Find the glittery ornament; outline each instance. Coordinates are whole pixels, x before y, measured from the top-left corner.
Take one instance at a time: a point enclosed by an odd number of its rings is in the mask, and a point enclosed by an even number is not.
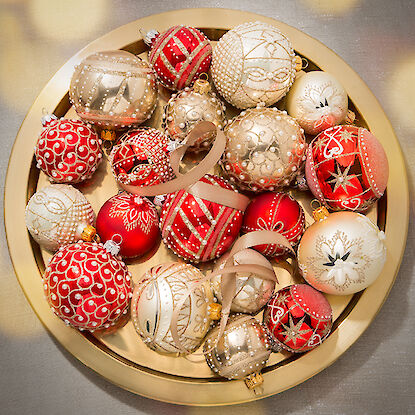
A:
[[[330,304],[322,294],[306,284],[292,285],[278,291],[268,304],[264,312],[264,323],[268,328],[275,342],[290,352],[306,352],[318,346],[326,339],[330,332],[332,325],[332,310]]]
[[[304,138],[303,131],[292,117],[288,116],[285,111],[280,111],[275,108],[256,108],[244,111],[229,122],[225,130],[227,138],[227,145],[221,161],[222,167],[232,182],[236,183],[241,189],[256,191],[272,190],[284,186],[288,186],[296,175],[298,170],[305,159],[307,146]]]
[[[36,192],[30,199],[26,207],[25,216],[26,226],[33,238],[42,247],[51,251],[55,251],[62,246],[80,240],[83,232],[87,226],[93,225],[95,217],[92,207],[88,201],[82,193],[70,185],[58,184],[52,184]]]
[[[354,212],[335,212],[316,222],[307,229],[300,242],[298,249],[298,263],[303,275],[307,282],[317,289],[330,294],[347,295],[363,290],[375,281],[382,271],[386,258],[385,234],[365,216]]]
[[[159,231],[159,223],[156,209],[148,199],[143,197],[131,195],[126,192],[123,192],[110,198],[101,208],[97,216],[96,225],[97,232],[102,242],[112,240],[120,246],[119,254],[123,257],[130,258],[141,256],[153,248],[158,241]]]
[[[242,232],[246,233],[258,230],[269,230],[278,232],[288,239],[289,242],[294,246],[298,243],[305,229],[305,217],[304,212],[300,204],[288,194],[273,192],[268,192],[257,196],[251,201],[246,210],[242,227]],[[253,248],[269,257],[274,257],[285,253],[287,251],[274,244],[267,245],[259,245]]]
[[[131,292],[131,276],[125,264],[115,256],[111,255],[101,244],[86,242],[81,242],[61,247],[57,253],[53,256],[48,265],[43,276],[43,281],[46,298],[54,313],[67,324],[80,329],[92,330],[106,328],[116,323],[120,316],[127,313]]]
[[[180,190],[167,196],[162,208],[161,217],[161,228],[163,240],[176,255],[193,262],[205,262],[221,256],[232,244],[237,237],[242,223],[243,212],[196,196],[184,190]],[[219,186],[226,189],[233,190],[232,186],[221,178],[207,173],[200,181],[215,186]]]
[[[131,304],[132,321],[137,332],[149,348],[163,354],[188,354],[194,352],[200,345],[208,330],[210,323],[208,308],[213,296],[208,282],[202,283],[195,289],[191,289],[196,282],[203,278],[203,274],[196,268],[189,264],[175,262],[156,266],[147,271],[135,287]],[[188,296],[178,313],[177,325],[179,338],[186,353],[178,348],[173,339],[170,326],[172,322],[173,311],[179,302],[184,296]]]
[[[237,274],[235,295],[232,301],[231,311],[235,312],[250,313],[257,313],[266,304],[273,294],[275,286],[275,281],[263,279],[257,276],[253,273],[246,273],[238,272]],[[244,249],[233,256],[233,265],[248,264],[253,263],[274,270],[271,264],[267,259],[257,252],[251,249]],[[219,274],[212,279],[212,287],[215,295],[221,303],[222,300],[221,289],[221,282],[222,278]]]
[[[156,129],[148,127],[130,130],[123,135],[117,145],[114,146],[109,157],[113,174],[116,179],[122,183],[138,186],[150,186],[171,180],[175,176],[169,164],[168,139],[163,133]]]
[[[198,122],[203,121],[209,121],[215,124],[218,128],[222,129],[226,124],[225,111],[225,106],[210,89],[211,89],[209,84],[206,80],[198,79],[193,88],[187,87],[182,91],[177,94],[173,94],[165,107],[163,118],[163,123],[166,133],[175,141],[182,142]],[[195,144],[190,147],[190,150],[197,151],[205,149],[209,147],[215,137],[215,133],[208,133],[200,137]]]
[[[53,119],[45,123],[44,127],[39,137],[35,147],[35,154],[37,165],[53,182],[60,183],[76,183],[81,182],[91,177],[96,170],[98,165],[102,158],[102,154],[100,146],[101,142],[94,130],[82,121],[66,119]]]
[[[149,54],[149,61],[156,73],[160,82],[167,88],[175,90],[180,90],[190,85],[203,73],[207,73],[211,63],[212,48],[208,39],[203,33],[193,27],[180,25],[172,27],[165,32],[161,34],[157,32],[152,32],[152,36],[146,38],[146,42],[151,48]]]
[[[324,131],[317,136],[309,146],[305,170],[308,186],[316,198],[332,210],[344,210],[365,211],[381,196],[385,190],[388,178],[388,161],[383,147],[373,134],[364,128],[353,126],[335,126]]]
[[[215,86],[220,94],[230,103],[238,108],[245,108],[254,107],[259,103],[263,103],[268,106],[280,100],[287,92],[295,78],[297,61],[290,40],[274,26],[257,21],[242,24],[230,30],[220,38],[213,51],[212,66],[212,75]]]

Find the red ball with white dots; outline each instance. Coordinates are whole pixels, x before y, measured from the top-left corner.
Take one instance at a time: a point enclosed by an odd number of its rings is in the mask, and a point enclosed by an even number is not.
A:
[[[98,165],[102,158],[102,152],[100,147],[101,141],[94,130],[81,120],[62,119],[56,119],[54,116],[44,123],[44,127],[36,144],[35,149],[35,154],[37,165],[53,182],[60,183],[78,183],[83,181],[89,179],[96,170]]]
[[[86,242],[80,242],[64,246],[53,256],[48,265],[43,276],[44,291],[47,300],[54,313],[67,324],[80,329],[92,330],[106,328],[115,324],[122,314],[126,314],[132,294],[132,285],[131,276],[125,264],[117,257],[109,253],[102,244]]]
[[[218,257],[228,250],[238,236],[242,223],[243,215],[242,211],[197,197],[184,190],[180,190],[167,196],[162,208],[160,225],[163,240],[176,255],[193,262],[205,262]],[[214,186],[219,186],[226,189],[234,190],[232,186],[220,177],[208,174],[199,180],[210,185],[214,193]]]
[[[343,125],[330,128],[323,131],[313,140],[308,149],[305,171],[308,186],[318,200],[334,211],[343,210],[349,210],[362,212],[366,210],[377,200],[382,196],[387,184],[388,176],[388,161],[384,150],[377,138],[366,129],[360,127]]]
[[[288,194],[280,192],[268,192],[256,196],[249,204],[245,212],[242,228],[242,232],[246,233],[259,230],[268,230],[277,232],[283,235],[294,246],[298,243],[305,229],[305,217],[303,209],[297,201]],[[274,257],[285,253],[287,249],[279,247],[275,244],[256,245],[254,248],[265,256]]]
[[[159,223],[157,211],[151,202],[146,198],[123,192],[110,198],[101,208],[97,216],[96,223],[96,230],[102,242],[111,240],[120,245],[119,254],[125,258],[132,258],[141,256],[153,248],[159,239]]]
[[[208,39],[204,34],[195,28],[188,26],[179,25],[172,27],[162,34],[151,32],[152,37],[146,37],[146,41],[151,47],[149,54],[149,61],[156,73],[160,82],[166,87],[173,90],[180,90],[192,84],[203,73],[207,73],[210,67],[212,54],[212,48]]]
[[[263,322],[269,330],[274,340],[278,345],[291,352],[305,352],[311,350],[321,344],[328,336],[332,327],[332,310],[329,303],[323,294],[306,284],[295,284],[287,287],[278,291],[269,302],[264,312]]]

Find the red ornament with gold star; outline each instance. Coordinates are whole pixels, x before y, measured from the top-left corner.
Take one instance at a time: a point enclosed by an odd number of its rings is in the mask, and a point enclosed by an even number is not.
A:
[[[332,310],[329,303],[323,294],[306,284],[295,284],[287,287],[278,291],[269,302],[265,310],[263,319],[264,323],[268,328],[276,344],[291,352],[305,352],[313,349],[323,342],[329,335],[332,325]]]
[[[269,230],[281,233],[293,246],[298,243],[305,229],[305,217],[304,212],[299,203],[288,194],[280,192],[268,192],[256,196],[249,204],[245,212],[242,228],[242,232],[246,233],[259,230]],[[253,247],[258,251],[264,255],[269,257],[273,257],[284,254],[286,250],[274,244],[267,244]]]
[[[341,125],[327,129],[318,135],[310,145],[308,150],[305,170],[308,186],[318,200],[334,211],[341,210],[365,211],[377,200],[382,196],[386,188],[388,177],[388,161],[383,147],[373,134],[361,127]]]
[[[96,220],[96,227],[98,235],[103,242],[110,240],[120,245],[119,254],[125,258],[132,258],[141,256],[152,249],[158,241],[159,233],[159,224],[157,212],[155,208],[147,198],[133,195],[123,192],[112,197],[101,207]]]

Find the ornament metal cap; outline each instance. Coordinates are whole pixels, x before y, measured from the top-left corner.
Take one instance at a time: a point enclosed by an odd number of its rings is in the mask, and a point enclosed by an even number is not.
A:
[[[115,141],[116,137],[116,134],[114,130],[111,130],[106,129],[102,130],[100,135],[102,140],[107,141]]]
[[[140,29],[140,33],[142,34],[144,42],[147,46],[151,47],[154,40],[158,37],[160,33],[155,29],[150,29],[150,30],[146,32],[142,29]]]
[[[43,108],[42,111],[42,115],[41,120],[42,126],[47,126],[51,121],[59,119],[53,114],[49,114],[45,108]]]
[[[348,110],[347,115],[345,121],[348,124],[353,124],[356,119],[356,116],[354,112],[350,110]]]
[[[211,89],[210,83],[209,83],[207,79],[202,78],[202,75],[206,75],[207,78],[207,74],[201,74],[201,76],[195,82],[193,87],[193,91],[200,94],[204,94],[208,93]]]
[[[117,256],[121,248],[120,249],[121,242],[122,244],[122,239],[121,235],[117,234],[113,236],[113,238],[117,236],[120,238],[120,242],[116,242],[112,239],[107,240],[104,244],[104,248],[105,248],[107,252],[115,256]]]
[[[208,307],[208,313],[211,320],[219,320],[221,317],[221,312],[222,308],[221,304],[215,303],[210,303]]]
[[[317,199],[313,199],[310,204],[313,209],[312,215],[314,219],[316,222],[321,221],[325,219],[329,216],[329,213],[326,207],[321,205],[321,204]],[[313,204],[316,204],[317,202],[318,206],[317,208],[313,208]]]
[[[263,376],[259,373],[254,373],[245,378],[245,383],[249,390],[254,390],[255,394],[259,393],[255,390],[255,389],[262,385],[264,381]]]
[[[81,234],[81,239],[84,241],[89,242],[93,241],[96,235],[96,230],[93,226],[89,225],[86,227],[85,227]]]

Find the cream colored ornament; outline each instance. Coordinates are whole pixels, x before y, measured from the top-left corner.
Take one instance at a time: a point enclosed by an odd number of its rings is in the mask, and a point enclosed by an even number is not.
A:
[[[93,210],[90,204],[83,194],[75,188],[70,185],[60,184],[52,184],[36,192],[30,199],[26,207],[25,218],[27,228],[32,236],[42,247],[51,251],[55,251],[60,247],[67,244],[76,242],[81,239],[82,234],[87,227],[93,225],[95,218]]]
[[[252,273],[237,273],[236,277],[236,288],[235,295],[232,301],[231,311],[235,312],[250,313],[256,313],[266,304],[273,294],[275,286],[275,281],[263,279]],[[233,265],[250,264],[254,264],[266,267],[273,270],[271,263],[262,255],[258,252],[251,249],[244,249],[233,256]],[[212,287],[215,295],[221,303],[222,300],[221,291],[221,281],[222,277],[219,275],[212,278]],[[224,255],[221,260],[225,259]],[[223,261],[222,266],[225,266]]]
[[[196,289],[191,289],[197,281],[203,278],[203,274],[195,267],[186,263],[174,262],[153,267],[143,275],[142,279],[135,285],[131,306],[132,321],[137,332],[149,348],[163,354],[186,354],[194,352],[199,346],[208,331],[211,321],[208,314],[209,303],[213,301],[213,296],[210,285],[207,281],[201,284]],[[190,294],[178,314],[178,333],[180,342],[188,353],[183,353],[173,341],[170,326],[175,306],[185,295]]]
[[[232,182],[236,183],[241,189],[257,191],[273,190],[284,186],[288,186],[305,160],[307,147],[304,137],[303,130],[293,118],[287,115],[286,111],[280,111],[276,108],[257,108],[244,111],[230,121],[225,129],[227,140],[226,148],[220,164]]]
[[[294,53],[290,40],[274,26],[259,21],[245,23],[237,26],[223,35],[215,46],[213,50],[211,71],[215,86],[220,94],[230,103],[238,108],[245,108],[254,107],[259,103],[263,103],[267,106],[271,105],[280,100],[287,92],[294,80],[298,63],[298,59]]]
[[[355,293],[364,289],[374,282],[380,274],[386,260],[385,234],[365,216],[354,212],[339,212],[328,214],[327,210],[325,215],[306,230],[300,242],[298,250],[298,263],[306,281],[316,289],[329,294],[346,295]]]
[[[332,75],[326,72],[320,71],[311,71],[313,72],[304,73],[296,79],[289,92],[286,99],[286,107],[288,114],[295,118],[307,134],[317,134],[326,129],[342,123],[346,121],[353,121],[355,115],[350,111],[348,111],[348,97],[346,92],[337,79]]]

